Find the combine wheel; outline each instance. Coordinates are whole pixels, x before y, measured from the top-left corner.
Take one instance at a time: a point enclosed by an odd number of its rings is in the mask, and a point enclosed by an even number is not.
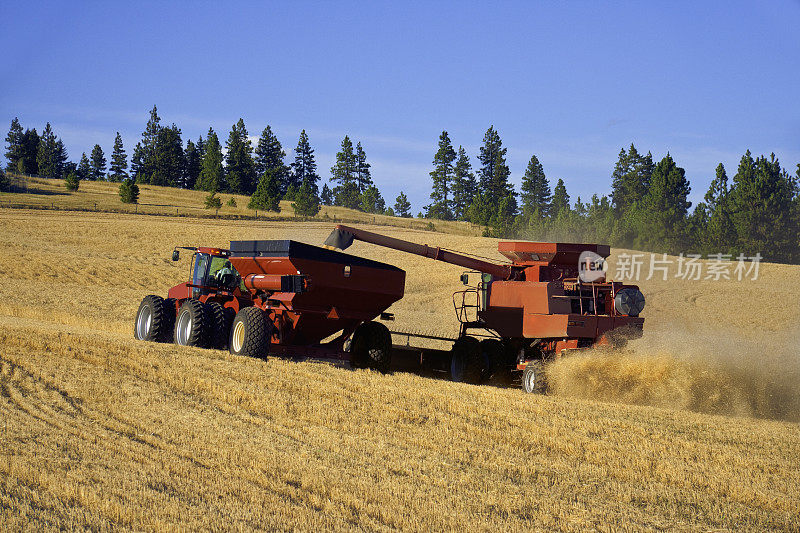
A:
[[[452,349],[451,364],[451,379],[455,382],[462,382],[472,384],[477,384],[481,382],[481,378],[487,372],[487,365],[483,363],[483,359],[480,344],[477,339],[467,336],[459,338],[454,344]]]
[[[169,342],[172,334],[172,327],[175,319],[174,310],[174,300],[169,299],[165,300],[159,296],[153,295],[148,295],[143,299],[137,312],[134,333],[136,339],[140,340],[160,342]]]
[[[211,331],[211,314],[208,306],[195,299],[189,299],[184,302],[180,308],[175,322],[174,335],[174,341],[177,345],[200,347],[208,347],[209,338]]]
[[[505,357],[505,346],[500,340],[494,339],[485,339],[480,341],[481,359],[482,363],[486,365],[486,369],[482,377],[484,381],[494,376],[499,378],[506,374],[507,368]]]
[[[351,348],[353,366],[357,368],[371,368],[384,373],[389,372],[391,359],[391,334],[386,326],[377,322],[366,322],[358,326],[353,334]]]
[[[523,373],[522,382],[523,389],[528,393],[544,394],[546,390],[546,383],[543,363],[537,360],[528,362]]]
[[[207,303],[211,318],[210,339],[210,348],[223,349],[227,348],[234,316],[233,309],[224,307],[218,302]]]
[[[271,331],[270,324],[262,310],[257,307],[245,307],[236,314],[231,331],[228,346],[231,354],[252,357],[266,357],[269,350],[269,338]]]

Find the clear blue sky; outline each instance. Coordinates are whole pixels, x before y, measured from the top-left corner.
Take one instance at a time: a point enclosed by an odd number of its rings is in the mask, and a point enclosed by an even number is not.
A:
[[[447,129],[455,145],[464,145],[474,162],[485,130],[494,124],[507,148],[512,179],[517,186],[532,153],[538,156],[552,185],[562,177],[572,198],[610,193],[610,175],[620,148],[631,143],[660,159],[669,151],[691,179],[693,202],[702,198],[719,161],[733,174],[746,148],[757,154],[774,152],[792,173],[800,159],[800,1],[632,3],[563,2],[287,2],[266,4],[145,2],[48,3],[4,2],[0,9],[1,81],[0,122],[4,135],[13,116],[19,116],[23,126],[41,128],[49,120],[75,160],[97,142],[109,153],[116,130],[121,132],[129,156],[144,127],[150,107],[156,103],[164,122],[179,124],[185,136],[195,139],[212,125],[224,141],[233,123],[241,116],[253,136],[270,123],[290,156],[303,127],[309,134],[324,179],[344,134],[362,142],[373,168],[373,176],[390,205],[401,188],[410,196],[415,214],[428,200],[431,163],[440,131]]]

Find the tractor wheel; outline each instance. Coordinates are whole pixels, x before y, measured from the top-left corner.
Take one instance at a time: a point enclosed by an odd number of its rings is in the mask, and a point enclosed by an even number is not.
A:
[[[235,314],[233,309],[224,307],[218,302],[207,303],[211,318],[210,342],[209,347],[217,349],[225,349],[228,345],[233,320]]]
[[[230,353],[236,355],[266,358],[269,348],[271,329],[270,324],[262,310],[257,307],[245,307],[236,314],[230,333],[230,339],[228,344]]]
[[[179,310],[175,321],[174,336],[174,342],[179,345],[208,348],[211,329],[211,315],[208,306],[195,299],[189,299],[183,303]]]
[[[530,393],[544,394],[546,391],[546,382],[543,363],[540,361],[529,361],[526,366],[522,378],[522,385],[525,392]]]
[[[172,325],[175,319],[174,308],[174,304],[169,304],[175,300],[165,300],[159,296],[153,295],[149,295],[144,297],[137,312],[134,330],[135,338],[139,340],[159,342],[169,342],[172,334]]]
[[[451,377],[452,381],[473,384],[479,384],[483,375],[486,370],[486,365],[482,364],[482,357],[480,343],[473,337],[465,336],[460,338],[453,344],[451,359]]]
[[[371,368],[384,373],[389,372],[391,360],[391,334],[386,326],[377,322],[366,322],[358,326],[353,334],[350,350],[352,354],[352,365],[357,368]]]

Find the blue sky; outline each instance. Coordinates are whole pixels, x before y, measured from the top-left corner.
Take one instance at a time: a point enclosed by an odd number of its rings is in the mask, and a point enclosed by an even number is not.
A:
[[[50,3],[4,2],[0,10],[1,67],[0,126],[5,132],[13,116],[39,131],[49,120],[74,160],[98,142],[108,153],[119,130],[129,156],[155,103],[164,122],[178,124],[186,137],[195,139],[212,125],[224,142],[232,125],[242,116],[252,136],[270,124],[290,155],[303,128],[308,132],[324,180],[345,133],[362,142],[373,168],[373,177],[390,204],[401,189],[409,195],[415,213],[429,200],[431,163],[439,134],[446,128],[455,145],[464,145],[475,164],[484,131],[494,124],[508,150],[512,179],[517,186],[531,154],[537,154],[551,183],[563,177],[571,197],[610,193],[610,176],[620,148],[631,143],[661,159],[668,150],[691,179],[693,202],[700,201],[720,161],[732,176],[743,152],[775,153],[792,173],[800,159],[800,1],[752,2],[495,2],[352,2],[216,3],[142,2]]]

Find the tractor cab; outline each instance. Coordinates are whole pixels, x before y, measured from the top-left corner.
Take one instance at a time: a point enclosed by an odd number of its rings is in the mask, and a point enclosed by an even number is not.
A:
[[[230,252],[226,249],[202,248],[184,248],[194,251],[193,260],[190,265],[190,298],[198,298],[202,295],[219,289],[230,291],[240,287],[244,290],[241,277],[229,260]],[[177,247],[173,253],[173,261],[177,261],[180,257]]]

